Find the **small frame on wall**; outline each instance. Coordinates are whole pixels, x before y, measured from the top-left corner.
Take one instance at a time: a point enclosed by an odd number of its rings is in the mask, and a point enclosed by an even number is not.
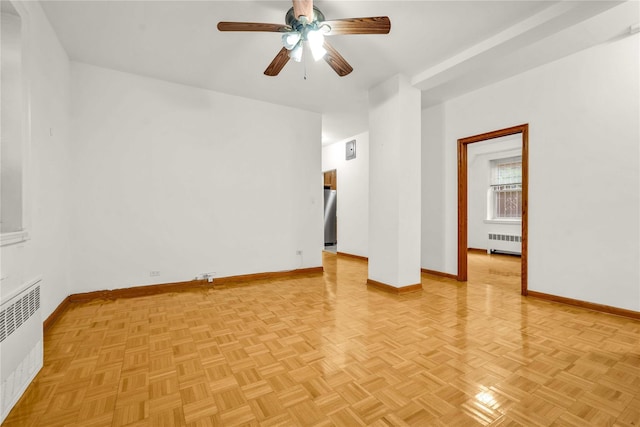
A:
[[[346,160],[351,160],[356,158],[356,140],[353,140],[349,141],[345,144],[346,150]]]

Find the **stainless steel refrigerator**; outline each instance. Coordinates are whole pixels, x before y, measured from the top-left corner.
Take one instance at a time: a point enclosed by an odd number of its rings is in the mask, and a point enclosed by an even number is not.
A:
[[[336,207],[337,203],[336,190],[324,189],[324,236],[325,246],[331,246],[337,244],[337,228]]]

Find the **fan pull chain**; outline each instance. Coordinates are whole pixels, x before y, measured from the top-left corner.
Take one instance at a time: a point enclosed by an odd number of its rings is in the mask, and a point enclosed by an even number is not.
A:
[[[309,55],[303,55],[303,68],[304,72],[303,79],[306,80],[307,80],[307,62],[306,57]]]

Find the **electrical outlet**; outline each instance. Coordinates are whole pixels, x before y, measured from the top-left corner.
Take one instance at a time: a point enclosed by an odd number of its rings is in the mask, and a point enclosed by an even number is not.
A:
[[[151,271],[150,274],[151,278],[152,277],[160,276],[160,271]]]
[[[196,276],[195,280],[206,280],[210,283],[212,283],[216,275],[216,272],[209,272],[207,273],[202,273]]]

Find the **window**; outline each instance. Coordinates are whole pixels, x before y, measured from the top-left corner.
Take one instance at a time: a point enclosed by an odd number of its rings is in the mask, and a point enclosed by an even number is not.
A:
[[[513,220],[517,220],[521,219],[522,209],[522,160],[521,156],[491,160],[491,180],[489,189],[491,205],[491,219],[502,220],[502,219]]]
[[[23,25],[20,14],[16,10],[11,2],[2,1],[0,29],[1,33],[0,82],[1,113],[0,148],[0,242],[2,246],[23,241],[26,237],[26,233],[24,221],[24,173],[26,136],[25,132],[26,116],[28,108],[25,96],[24,74],[22,57],[23,51],[22,29]]]

